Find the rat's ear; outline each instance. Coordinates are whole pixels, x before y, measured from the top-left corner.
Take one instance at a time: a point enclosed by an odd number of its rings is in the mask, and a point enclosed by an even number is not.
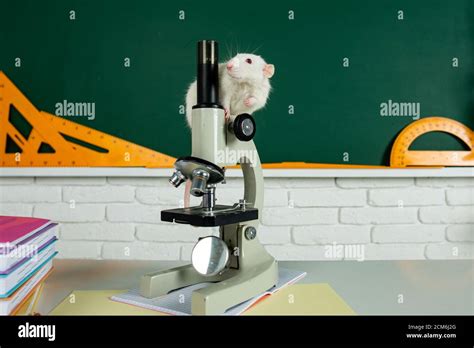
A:
[[[265,77],[270,78],[274,75],[275,71],[275,68],[273,64],[266,64],[264,67],[263,72]]]

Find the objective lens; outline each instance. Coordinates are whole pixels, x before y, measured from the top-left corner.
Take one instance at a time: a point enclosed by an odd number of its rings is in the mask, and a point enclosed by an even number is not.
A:
[[[195,169],[192,174],[192,183],[190,192],[193,196],[200,197],[204,194],[206,189],[207,183],[208,180],[210,175],[205,171],[201,169]]]
[[[183,174],[178,170],[176,171],[175,171],[169,179],[169,181],[173,186],[177,188],[178,187],[185,181],[185,178]]]

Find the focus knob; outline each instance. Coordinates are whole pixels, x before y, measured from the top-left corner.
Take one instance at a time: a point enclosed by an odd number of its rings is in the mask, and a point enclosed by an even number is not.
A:
[[[241,114],[236,116],[232,123],[230,124],[229,129],[236,137],[238,140],[246,142],[251,140],[254,138],[256,131],[256,124],[253,117],[249,114]]]

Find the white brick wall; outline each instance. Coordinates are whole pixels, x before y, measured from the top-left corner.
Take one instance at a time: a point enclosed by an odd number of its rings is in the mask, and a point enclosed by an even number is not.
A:
[[[447,203],[450,205],[474,205],[474,198],[473,189],[468,187],[466,188],[462,188],[450,189],[446,191],[446,195]]]
[[[263,225],[259,227],[258,236],[269,252],[280,260],[336,260],[356,258],[371,260],[380,259],[474,259],[474,178],[291,178],[266,178],[265,183],[265,208],[261,214]],[[60,222],[60,256],[64,258],[188,260],[195,241],[200,237],[217,233],[217,228],[197,228],[185,225],[171,224],[160,221],[160,210],[178,207],[183,204],[183,188],[175,189],[169,186],[166,178],[85,178],[48,177],[34,178],[11,178],[1,177],[0,182],[0,214],[44,217]],[[222,204],[236,202],[244,192],[242,179],[231,178],[217,189],[218,202]],[[199,200],[192,197],[192,203],[198,204]]]
[[[107,212],[106,216],[108,221],[114,222],[157,223],[161,223],[160,216],[160,211],[167,207],[155,205],[157,206],[134,204],[112,204],[107,206]]]
[[[67,187],[63,188],[63,200],[66,202],[76,201],[74,202],[99,203],[110,203],[135,202],[135,188],[130,186],[122,187],[105,186],[91,187],[76,186],[74,187]]]
[[[394,225],[382,225],[374,226],[372,230],[372,241],[375,243],[416,243],[437,242],[441,242],[445,241],[445,236],[446,226],[442,225],[434,225],[414,224],[410,225],[400,224]]]
[[[420,208],[419,213],[420,221],[424,223],[474,223],[474,206],[465,206],[453,207],[426,207]]]
[[[370,226],[350,225],[333,225],[329,226],[321,225],[313,225],[311,226],[298,226],[293,228],[294,244],[311,245],[317,244],[324,245],[335,243],[340,244],[366,244],[371,242],[370,233]]]
[[[375,206],[394,206],[399,207],[406,206],[443,205],[445,202],[445,195],[444,190],[432,188],[405,188],[403,189],[374,189],[369,190],[369,204]]]
[[[337,223],[337,208],[301,208],[284,207],[280,208],[263,208],[262,224],[270,226],[279,225],[302,225],[325,224],[332,224]]]
[[[340,207],[344,206],[355,207],[364,206],[367,201],[367,194],[365,190],[343,190],[336,188],[320,188],[316,189],[295,189],[290,191],[290,201],[294,201],[294,206],[299,207]]]
[[[24,203],[39,202],[56,202],[61,201],[61,188],[57,187],[34,186],[28,185],[9,185],[5,186],[0,186],[0,202],[5,203],[16,203],[20,202]]]
[[[58,222],[97,222],[104,221],[105,215],[105,210],[106,206],[103,204],[89,204],[63,203],[58,202],[56,203],[41,203],[34,205],[33,216],[36,217],[41,217],[50,218]]]
[[[393,207],[394,208],[370,207],[362,207],[360,208],[341,208],[340,213],[340,222],[344,224],[359,224],[363,225],[376,224],[398,224],[417,223],[417,208]]]
[[[447,227],[447,237],[448,241],[459,242],[474,242],[474,224],[469,224],[471,225],[452,225]]]
[[[148,242],[136,241],[129,243],[104,243],[102,250],[102,254],[103,258],[108,259],[139,260],[153,260],[157,259],[162,260],[178,260],[180,257],[180,253],[181,245],[178,243],[154,243]]]

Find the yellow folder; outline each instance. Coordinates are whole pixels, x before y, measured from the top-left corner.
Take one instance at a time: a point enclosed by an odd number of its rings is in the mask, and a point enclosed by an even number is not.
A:
[[[284,288],[276,293],[261,300],[255,304],[243,314],[245,315],[354,315],[355,313],[333,289],[327,284],[295,284]],[[113,301],[108,298],[126,291],[119,290],[81,291],[76,290],[66,297],[49,315],[167,315],[162,313],[147,309]]]

